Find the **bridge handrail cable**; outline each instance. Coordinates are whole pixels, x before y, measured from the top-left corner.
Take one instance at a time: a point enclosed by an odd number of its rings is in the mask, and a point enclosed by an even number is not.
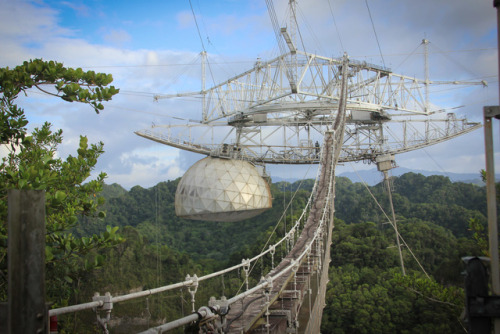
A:
[[[275,275],[264,278],[255,286],[227,300],[227,305],[233,304],[244,298],[257,292],[262,289],[269,287],[273,282],[285,274],[291,272],[300,265],[312,248],[316,240],[320,235],[319,231],[323,228],[326,220],[326,215],[328,211],[326,203],[329,203],[332,195],[331,186],[329,186],[325,202],[325,206],[322,209],[322,215],[313,237],[297,258],[291,261],[290,264],[275,274]],[[138,334],[159,333],[182,326],[196,320],[199,320],[195,313],[154,328],[151,328]],[[333,180],[333,167],[330,171],[330,178],[329,176],[330,184]],[[250,260],[258,259],[261,255],[266,254],[269,250],[265,251]],[[209,276],[214,277],[213,274],[204,276],[204,280]],[[287,238],[285,237],[278,242],[282,242]],[[227,270],[233,268],[233,267],[223,270],[227,272]],[[314,188],[316,188],[317,182],[315,182]],[[236,267],[240,267],[243,265],[233,266]],[[314,193],[312,191],[310,199]]]
[[[310,206],[311,206],[317,185],[320,172],[320,168],[318,168],[315,182],[307,203],[301,215],[290,230],[285,234],[286,235],[273,245],[252,258],[241,263],[225,269],[197,278],[198,281],[202,281],[219,276],[243,267],[258,260],[270,252],[289,238],[294,234],[295,230],[298,229],[302,220],[307,213]],[[195,281],[192,279],[187,279],[185,281],[156,288],[132,293],[115,297],[111,297],[110,302],[115,303],[126,301],[137,298],[144,297],[163,292],[192,285]],[[49,310],[49,316],[54,316],[102,307],[104,303],[103,301],[95,301],[91,302],[73,305]],[[323,155],[323,148],[320,152],[321,156]]]

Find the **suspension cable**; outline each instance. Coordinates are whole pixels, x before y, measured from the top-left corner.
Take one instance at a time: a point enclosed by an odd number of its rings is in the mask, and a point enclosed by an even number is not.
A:
[[[384,67],[386,67],[385,62],[382,51],[380,45],[377,33],[375,27],[371,12],[370,8],[368,4],[368,0],[365,0],[365,3],[368,10],[368,12],[372,26],[379,51],[382,61]]]
[[[223,270],[200,277],[193,277],[187,276],[185,281],[157,288],[114,297],[109,295],[106,300],[101,299],[88,303],[55,309],[49,310],[49,316],[69,313],[92,308],[101,307],[106,303],[116,303],[142,297],[147,297],[154,294],[174,289],[186,287],[194,293],[196,291],[191,288],[200,282],[211,278],[216,277],[245,266],[259,259],[268,253],[273,252],[275,247],[286,241],[299,225],[313,203],[313,198],[316,194],[318,190],[318,181],[321,173],[325,173],[324,166],[319,168],[314,186],[304,210],[292,229],[281,239],[271,247],[250,259],[242,262],[242,263]],[[293,269],[293,267],[302,263],[311,250],[316,240],[320,235],[320,233],[315,233],[309,238],[308,243],[301,253],[296,256],[292,263],[278,271],[265,282],[259,284],[255,287],[248,290],[228,300],[229,303],[233,303],[259,289],[267,286],[286,273]],[[318,225],[316,231],[322,229],[325,223],[326,219],[327,204],[322,209],[322,214]],[[327,189],[326,200],[324,203],[329,203],[331,195],[331,189]],[[321,152],[321,159],[324,160],[324,155],[327,150],[325,146],[329,145],[323,145]],[[300,185],[292,198],[293,199],[300,187]],[[329,174],[333,173],[331,169]]]
[[[390,219],[376,198],[370,190],[368,186],[351,163],[351,166],[357,175],[360,179],[367,190],[379,208],[384,215],[392,226],[394,227],[392,220]],[[403,243],[407,248],[412,256],[428,279],[430,277],[427,273],[418,259],[406,242],[399,232],[397,232],[398,235]]]
[[[344,52],[346,51],[342,42],[341,36],[338,28],[336,22],[334,13],[331,2],[332,1],[328,0],[328,2],[330,10],[333,20],[334,24],[339,40],[342,51]]]

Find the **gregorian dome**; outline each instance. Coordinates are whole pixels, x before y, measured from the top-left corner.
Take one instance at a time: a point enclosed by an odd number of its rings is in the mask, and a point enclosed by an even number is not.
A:
[[[178,185],[175,197],[175,207],[176,215],[185,218],[210,221],[232,222],[247,219],[255,216],[272,207],[272,200],[269,185],[259,173],[255,166],[246,161],[238,160],[207,157],[194,164],[184,175]]]

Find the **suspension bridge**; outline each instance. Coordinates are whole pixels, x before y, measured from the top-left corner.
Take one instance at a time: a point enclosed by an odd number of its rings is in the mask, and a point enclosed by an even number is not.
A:
[[[324,305],[330,259],[331,234],[334,225],[335,169],[341,150],[344,133],[345,119],[345,103],[340,103],[336,118],[325,133],[319,158],[320,164],[313,189],[306,206],[300,217],[282,239],[251,259],[243,259],[241,264],[203,277],[187,276],[184,282],[122,296],[112,296],[108,293],[103,296],[97,295],[93,297],[93,302],[48,311],[50,317],[87,309],[95,309],[98,315],[98,321],[106,332],[111,315],[113,304],[174,289],[187,287],[192,299],[192,314],[188,316],[148,330],[141,333],[161,333],[194,322],[198,322],[203,331],[210,333],[255,333],[259,332],[276,333],[319,333]],[[203,281],[241,269],[245,274],[245,291],[230,298],[224,296],[219,299],[211,298],[206,306],[195,309],[196,293],[199,286]],[[272,269],[253,287],[249,286],[249,273],[253,265],[264,256],[271,257]],[[291,249],[276,267],[274,256],[276,248],[285,242]],[[348,80],[343,80],[344,92]],[[347,65],[344,71],[344,77],[347,72]]]
[[[73,306],[50,310],[48,316],[55,316],[87,309],[94,309],[98,315],[98,321],[106,332],[114,304],[171,290],[182,288],[187,288],[192,298],[192,314],[157,327],[151,328],[141,333],[162,333],[197,321],[202,331],[209,333],[256,333],[260,332],[277,333],[319,333],[324,305],[330,259],[331,232],[334,226],[335,168],[339,156],[345,121],[345,112],[338,112],[338,120],[325,135],[320,156],[320,166],[316,177],[316,181],[306,206],[300,217],[282,239],[251,259],[243,259],[241,264],[201,277],[187,275],[185,281],[153,289],[120,296],[112,296],[108,293],[103,296],[95,295],[92,302]],[[240,269],[245,277],[244,291],[232,297],[211,298],[205,307],[195,308],[197,288],[205,281]],[[249,272],[255,263],[266,256],[271,258],[272,270],[268,273],[253,287],[249,285]],[[284,243],[288,243],[290,252],[275,266],[275,250]]]

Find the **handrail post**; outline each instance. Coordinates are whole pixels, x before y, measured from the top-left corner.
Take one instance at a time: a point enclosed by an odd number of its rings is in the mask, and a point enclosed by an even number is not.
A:
[[[499,261],[498,238],[497,204],[496,196],[493,147],[492,119],[500,116],[500,110],[498,106],[486,106],[483,108],[484,118],[484,132],[485,146],[486,168],[486,180],[487,202],[488,224],[489,246],[491,280],[491,284],[493,295],[500,295],[500,276]],[[500,319],[496,317],[493,321],[495,334],[500,334]]]
[[[45,237],[46,233],[45,222],[45,191],[10,189],[8,193],[8,318],[8,333],[13,334],[20,333],[36,333],[40,334],[47,333],[48,321],[48,316],[45,297]]]

